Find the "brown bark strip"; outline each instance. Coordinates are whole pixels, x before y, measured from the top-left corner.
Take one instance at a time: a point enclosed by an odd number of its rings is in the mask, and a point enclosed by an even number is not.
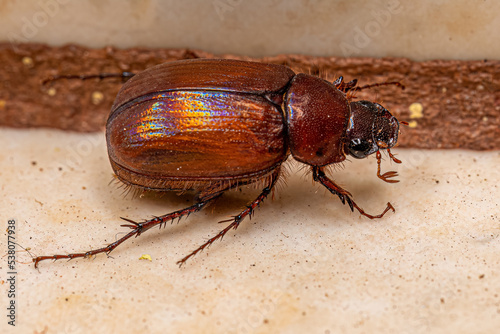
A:
[[[479,150],[500,149],[500,61],[470,61],[442,60],[415,62],[400,58],[345,58],[286,55],[256,59],[231,55],[222,55],[218,57],[263,61],[288,65],[297,72],[317,74],[331,81],[342,74],[347,81],[357,78],[360,84],[389,81],[401,81],[407,88],[403,91],[394,86],[380,87],[357,93],[357,98],[380,102],[399,119],[409,121],[412,127],[402,127],[399,146],[425,148],[463,148]],[[45,45],[31,44],[18,45],[0,44],[0,126],[23,127],[46,127],[85,132],[103,130],[112,102],[122,83],[120,79],[92,80],[61,80],[43,86],[40,81],[52,75],[63,74],[94,74],[103,72],[114,73],[125,71],[138,72],[146,68],[163,62],[191,58],[216,56],[205,52],[183,49],[137,49],[120,50],[109,48],[95,50],[77,46],[51,47]]]

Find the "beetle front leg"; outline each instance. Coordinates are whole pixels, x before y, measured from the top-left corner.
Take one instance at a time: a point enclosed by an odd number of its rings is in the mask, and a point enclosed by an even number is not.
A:
[[[327,177],[322,167],[315,166],[312,168],[313,172],[313,177],[314,181],[319,182],[333,194],[337,195],[344,205],[347,202],[352,212],[356,208],[360,214],[365,216],[371,219],[383,217],[386,212],[390,210],[395,211],[394,207],[388,202],[386,208],[381,214],[377,215],[371,215],[367,213],[355,203],[353,199],[351,194],[347,191],[339,186]]]
[[[244,210],[232,219],[226,220],[220,222],[232,221],[232,223],[204,243],[195,250],[177,262],[177,264],[181,267],[187,260],[211,245],[214,242],[219,239],[222,239],[227,232],[232,229],[236,229],[244,218],[253,214],[254,210],[269,194],[272,190],[276,183],[279,178],[280,168],[276,168],[271,175],[271,178],[268,185],[264,188],[259,196]]]

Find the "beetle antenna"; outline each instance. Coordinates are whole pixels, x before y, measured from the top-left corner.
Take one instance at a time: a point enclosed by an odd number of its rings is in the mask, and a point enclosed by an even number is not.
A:
[[[391,179],[391,178],[399,176],[398,175],[396,171],[392,171],[386,172],[383,174],[381,174],[381,164],[382,156],[379,150],[376,154],[377,164],[377,176],[382,180],[388,183],[395,183],[399,182],[399,180]],[[393,155],[392,154],[388,148],[387,150],[391,159],[396,163],[400,163],[402,162]]]
[[[72,79],[85,80],[97,78],[100,80],[110,78],[122,78],[123,82],[125,82],[129,79],[135,75],[135,73],[127,72],[122,72],[120,73],[105,73],[93,74],[81,75],[75,74],[71,75],[58,75],[50,76],[42,81],[42,85],[45,85],[50,82],[66,79]]]
[[[387,151],[389,155],[389,156],[394,162],[399,164],[403,162],[402,161],[396,158],[395,155],[394,156],[388,147]]]
[[[351,88],[353,89],[350,90],[354,91],[358,91],[375,87],[384,86],[394,85],[402,89],[403,91],[405,88],[405,86],[398,81],[393,81],[389,82],[384,82],[380,83],[368,84],[363,86]]]

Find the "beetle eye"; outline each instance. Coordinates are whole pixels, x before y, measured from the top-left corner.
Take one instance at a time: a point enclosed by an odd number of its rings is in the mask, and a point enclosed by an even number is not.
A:
[[[349,153],[356,158],[360,159],[364,158],[369,155],[373,145],[369,141],[360,139],[361,138],[355,138],[350,141],[349,148]]]

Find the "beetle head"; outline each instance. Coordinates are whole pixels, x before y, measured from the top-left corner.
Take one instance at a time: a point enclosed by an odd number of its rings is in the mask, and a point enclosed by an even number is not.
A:
[[[389,111],[379,104],[367,101],[350,102],[351,112],[347,131],[345,152],[356,158],[360,159],[376,152],[380,149],[389,149],[395,145],[398,139],[399,123],[397,119],[389,113]]]

